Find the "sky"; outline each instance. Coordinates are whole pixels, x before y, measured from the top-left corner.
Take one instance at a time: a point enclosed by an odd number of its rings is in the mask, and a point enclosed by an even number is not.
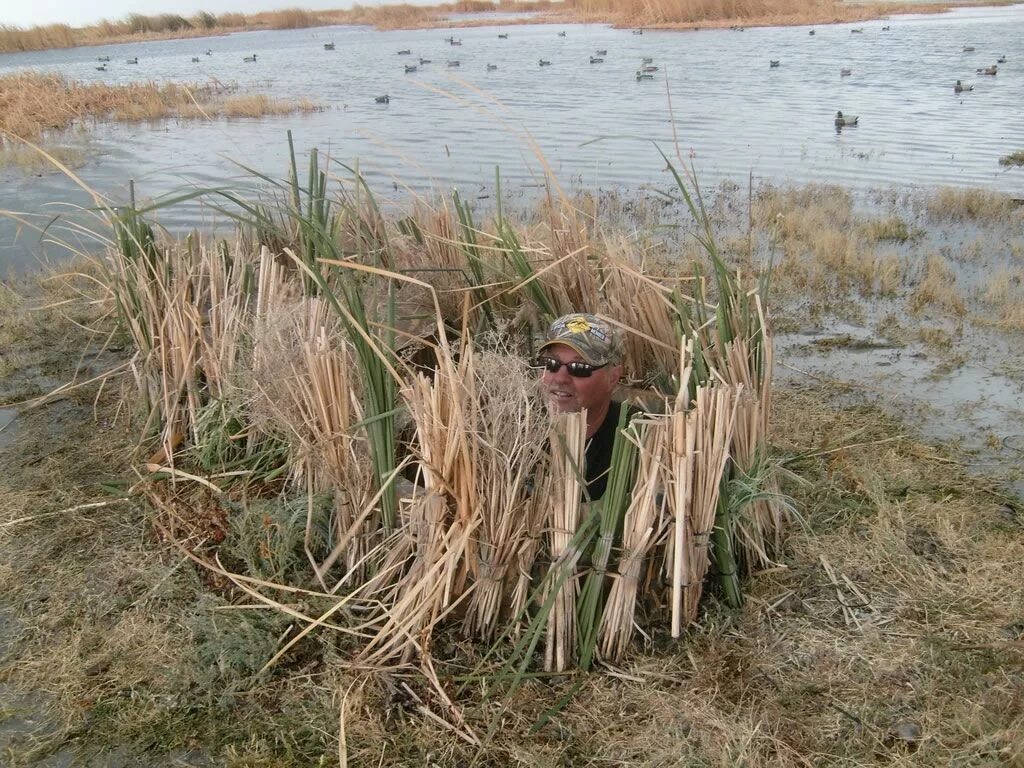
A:
[[[188,17],[202,9],[215,14],[227,12],[240,12],[251,13],[282,8],[300,7],[315,10],[349,8],[356,0],[183,0],[104,0],[98,3],[81,0],[0,0],[0,25],[9,25],[25,27],[55,23],[65,23],[78,26],[94,23],[102,19],[119,20],[131,13],[154,15],[162,13],[174,13]],[[363,5],[377,5],[384,4],[383,0],[358,0]]]

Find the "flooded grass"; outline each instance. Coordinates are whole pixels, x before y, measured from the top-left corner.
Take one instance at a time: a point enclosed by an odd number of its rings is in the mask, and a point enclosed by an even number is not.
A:
[[[1019,167],[1024,166],[1024,150],[1019,150],[1021,151],[1014,152],[1000,158],[999,161],[1000,165],[1007,166],[1015,166]]]
[[[309,112],[321,109],[307,99],[297,100],[272,99],[262,95],[234,95],[235,87],[214,81],[206,84],[186,84],[146,82],[122,85],[86,84],[68,80],[59,75],[30,72],[0,76],[0,158],[24,167],[30,158],[11,137],[16,137],[34,143],[48,139],[60,140],[66,131],[75,127],[87,129],[92,122],[108,120],[130,122],[175,118],[186,119],[211,119],[219,117],[251,117]]]

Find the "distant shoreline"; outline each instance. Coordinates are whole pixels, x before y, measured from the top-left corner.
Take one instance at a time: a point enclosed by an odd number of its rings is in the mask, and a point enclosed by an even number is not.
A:
[[[752,16],[736,16],[650,23],[632,13],[590,12],[555,7],[550,3],[543,0],[537,3],[524,3],[513,10],[505,7],[477,10],[470,13],[519,14],[537,14],[529,17],[452,19],[451,14],[460,12],[447,5],[396,8],[385,6],[348,11],[278,11],[244,16],[240,14],[223,14],[210,25],[207,20],[200,29],[198,20],[168,14],[152,17],[132,16],[124,21],[76,28],[61,24],[24,28],[0,26],[0,54],[121,44],[146,41],[218,37],[244,32],[346,26],[372,26],[375,30],[466,28],[493,26],[498,22],[503,26],[530,24],[607,24],[614,28],[639,28],[645,30],[697,31],[706,29],[827,25],[876,20],[904,14],[941,13],[959,7],[992,7],[1018,4],[1017,0],[990,2],[934,2],[930,0],[903,0],[897,3],[851,2],[809,7],[796,13]],[[150,31],[135,31],[139,27]]]

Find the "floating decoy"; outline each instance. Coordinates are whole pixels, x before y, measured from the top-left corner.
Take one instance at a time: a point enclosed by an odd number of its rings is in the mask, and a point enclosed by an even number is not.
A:
[[[654,80],[654,74],[641,71],[637,71],[636,78],[638,81],[643,80]]]
[[[659,68],[657,66],[650,65],[644,66],[638,71],[645,73],[650,73],[657,72]]]
[[[138,57],[135,57],[127,60],[126,61],[127,64],[138,64]]]
[[[592,56],[590,56],[589,59],[590,64],[595,64],[604,63],[604,59],[600,57]]]
[[[412,50],[408,49],[405,49],[397,51],[397,55],[410,55]]]
[[[205,51],[205,55],[210,56],[212,56],[212,49],[208,49]]]
[[[974,52],[976,47],[972,46],[966,46],[964,47],[963,47],[962,51],[966,53]]]
[[[973,91],[974,87],[973,84],[967,84],[963,83],[959,80],[957,80],[954,87],[954,92],[958,94],[967,91]]]
[[[981,74],[995,76],[997,73],[998,67],[995,65],[992,66],[978,69],[976,71]]]
[[[1006,63],[1007,60],[1004,54],[1003,56],[1001,56],[997,59],[997,63],[1002,64],[1002,63]]]
[[[328,51],[335,50],[335,43],[333,42],[328,42],[323,44],[323,48]]]
[[[453,37],[449,36],[451,37],[446,37],[444,38],[444,42],[449,43],[451,43],[453,39]]]
[[[375,102],[379,104],[388,104],[390,100],[390,96],[386,94],[384,95],[375,97]]]
[[[632,31],[632,34],[637,35],[642,35],[643,33],[643,29],[636,29]]]
[[[422,58],[419,58],[419,64],[422,65],[428,64],[432,63],[432,60],[424,58],[420,57]]]
[[[564,31],[559,31],[557,34],[557,36],[562,37],[566,37],[566,32]]]
[[[882,27],[882,31],[890,31],[891,27],[887,25]]]
[[[814,36],[816,33],[814,29],[810,29],[808,33],[810,36]]]
[[[550,66],[552,61],[541,59],[539,61],[539,66],[543,67],[544,66]]]
[[[98,66],[96,68],[97,71],[106,72],[107,70],[106,64],[105,63]]]
[[[446,62],[448,67],[459,67],[460,65],[460,61],[458,60],[449,60]]]
[[[595,55],[599,56],[603,56],[607,55],[607,49],[600,49],[598,50],[597,50]]]
[[[488,63],[486,66],[486,70],[489,71],[497,70],[497,65]]]
[[[776,68],[780,67],[780,60],[770,60],[769,62],[770,68]]]
[[[110,61],[110,57],[108,56],[99,56],[97,60],[101,62],[108,62]]]
[[[858,124],[859,116],[844,116],[841,111],[837,111],[835,119],[835,126],[838,128],[854,126]]]
[[[508,33],[499,33],[498,35],[498,39],[508,39],[509,36]]]
[[[256,62],[257,58],[256,54],[252,54],[254,55],[244,57],[243,61],[245,62],[252,63]]]
[[[840,73],[841,77],[846,77],[852,75],[852,69],[848,68],[841,68]]]
[[[642,60],[642,64],[645,64],[644,65],[653,63],[653,58],[651,57],[643,57]]]
[[[192,57],[191,59],[192,63],[196,63],[200,62],[200,58],[198,57]]]
[[[404,70],[407,73],[416,72],[417,70],[417,66],[415,65],[405,65]]]
[[[450,45],[455,46],[461,46],[463,42],[459,39],[452,39],[450,43]]]

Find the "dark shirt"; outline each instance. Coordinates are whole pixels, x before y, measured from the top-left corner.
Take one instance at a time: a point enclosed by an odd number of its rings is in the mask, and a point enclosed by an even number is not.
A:
[[[596,501],[604,495],[607,486],[610,463],[617,428],[623,403],[612,400],[604,420],[586,446],[585,459],[585,475],[587,483],[587,495],[591,501]],[[639,412],[631,406],[625,406],[629,409],[627,418],[631,419]]]

